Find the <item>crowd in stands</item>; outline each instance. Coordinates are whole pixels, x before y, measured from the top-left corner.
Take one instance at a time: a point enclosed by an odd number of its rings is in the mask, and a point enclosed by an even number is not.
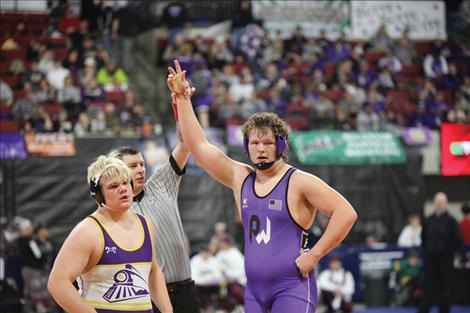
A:
[[[296,27],[289,39],[282,38],[280,32],[272,39],[257,23],[252,23],[237,32],[239,38],[230,42],[221,38],[205,41],[200,38],[191,41],[180,32],[163,54],[164,61],[169,62],[177,57],[197,90],[193,101],[202,122],[209,121],[212,126],[221,127],[231,123],[240,123],[251,114],[262,111],[272,111],[285,118],[293,129],[301,130],[326,128],[341,130],[393,130],[400,127],[414,127],[421,126],[437,130],[443,122],[469,122],[470,94],[470,72],[467,64],[470,54],[460,43],[451,41],[413,42],[409,37],[409,30],[405,29],[400,40],[391,40],[383,25],[369,43],[348,41],[343,37],[331,41],[324,30],[317,39],[305,36],[301,26]]]
[[[296,27],[290,37],[282,38],[280,31],[272,37],[253,19],[249,2],[242,0],[239,12],[234,15],[231,36],[209,39],[185,37],[188,15],[184,3],[172,2],[164,9],[162,18],[168,26],[168,37],[160,54],[165,65],[178,58],[196,89],[193,102],[203,125],[223,128],[228,124],[239,124],[252,113],[263,111],[277,112],[295,130],[319,129],[324,128],[342,130],[396,130],[400,128],[422,126],[437,130],[443,122],[469,122],[470,116],[470,50],[456,40],[415,42],[409,36],[409,29],[404,29],[401,39],[393,40],[388,35],[384,24],[368,42],[348,41],[344,35],[332,41],[324,30],[315,38],[306,36],[301,26]],[[129,87],[128,69],[132,67],[131,57],[132,35],[137,33],[130,22],[132,8],[112,2],[102,1],[87,10],[86,18],[80,18],[76,12],[61,2],[47,14],[2,13],[1,60],[2,118],[8,117],[18,122],[19,130],[45,132],[56,131],[74,133],[78,136],[89,134],[140,134],[146,113],[142,105],[136,103],[133,92]],[[168,12],[176,5],[181,15],[171,16]]]
[[[122,40],[119,21],[127,12],[128,7],[117,7],[118,3],[102,1],[95,5],[91,2],[95,14],[91,14],[84,18],[80,18],[75,11],[64,2],[60,2],[46,14],[2,13],[2,31],[0,43],[1,55],[1,97],[2,119],[14,121],[12,128],[23,131],[72,133],[78,136],[92,135],[141,134],[145,114],[143,106],[137,103],[132,89],[129,88],[129,77],[124,69],[123,60],[129,59],[128,50],[121,47]]]

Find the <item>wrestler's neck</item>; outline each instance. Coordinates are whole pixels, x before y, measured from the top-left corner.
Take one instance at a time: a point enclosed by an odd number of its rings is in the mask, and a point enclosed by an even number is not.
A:
[[[130,213],[129,210],[115,210],[104,204],[101,204],[98,208],[97,212],[101,215],[107,220],[116,222],[128,219],[130,217]]]
[[[269,169],[263,170],[256,169],[256,179],[259,181],[266,180],[274,177],[280,174],[285,172],[285,171],[288,166],[287,162],[286,164],[282,159],[278,159]]]

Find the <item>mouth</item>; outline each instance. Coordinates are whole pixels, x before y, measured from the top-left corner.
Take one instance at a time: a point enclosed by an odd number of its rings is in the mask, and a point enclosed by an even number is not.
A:
[[[268,161],[268,158],[266,157],[258,157],[257,159],[258,163],[264,163]]]

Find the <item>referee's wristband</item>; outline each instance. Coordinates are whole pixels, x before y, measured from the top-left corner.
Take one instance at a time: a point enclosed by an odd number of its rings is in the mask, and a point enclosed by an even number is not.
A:
[[[174,102],[172,102],[172,106],[174,118],[176,121],[177,122],[179,121],[178,114],[177,104]]]

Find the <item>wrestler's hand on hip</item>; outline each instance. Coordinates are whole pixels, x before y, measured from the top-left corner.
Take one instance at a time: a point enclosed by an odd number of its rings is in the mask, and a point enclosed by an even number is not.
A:
[[[303,252],[295,261],[296,265],[299,270],[300,274],[305,278],[307,278],[309,273],[315,268],[318,263],[320,259],[311,254],[309,250],[308,252]]]

